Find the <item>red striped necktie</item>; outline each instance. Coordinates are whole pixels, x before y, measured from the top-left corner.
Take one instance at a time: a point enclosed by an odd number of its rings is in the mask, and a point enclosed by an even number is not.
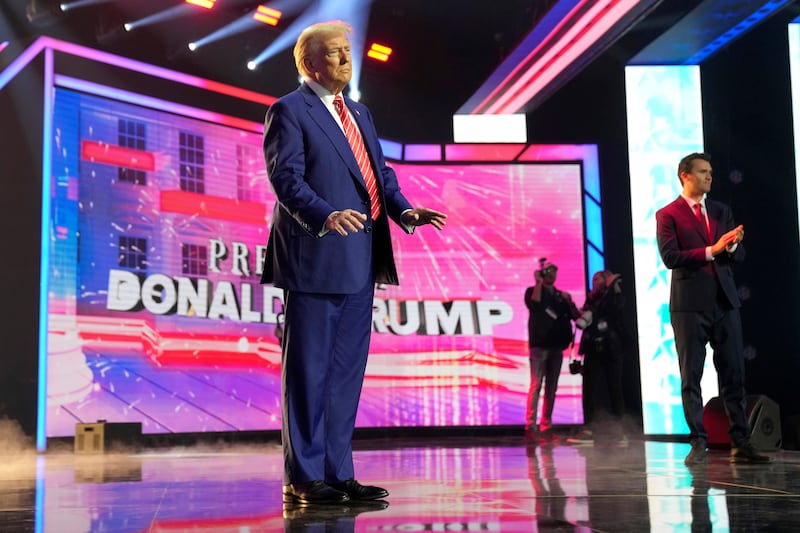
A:
[[[709,244],[713,244],[712,242],[712,238],[709,225],[707,220],[703,213],[702,206],[699,202],[694,205],[695,211],[697,217],[706,229]]]
[[[377,184],[370,160],[361,136],[356,126],[351,120],[341,95],[337,95],[334,99],[333,104],[340,118],[347,139],[355,156],[357,162],[365,182],[370,199],[371,205],[371,216],[374,221],[380,214],[381,208],[380,201],[378,197]]]

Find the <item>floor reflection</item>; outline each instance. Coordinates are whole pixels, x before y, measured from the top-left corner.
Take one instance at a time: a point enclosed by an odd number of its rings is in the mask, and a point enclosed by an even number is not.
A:
[[[788,531],[800,529],[800,452],[773,452],[776,461],[767,465],[731,465],[725,452],[711,453],[708,465],[690,469],[682,465],[689,444],[630,440],[623,447],[559,442],[530,446],[519,437],[498,437],[391,441],[391,449],[381,449],[387,441],[359,443],[355,466],[361,482],[387,487],[391,496],[385,501],[328,506],[284,506],[281,495],[282,453],[276,444],[248,447],[148,450],[134,454],[73,455],[69,452],[38,454],[29,451],[0,457],[0,531],[89,532],[222,532],[494,531]]]
[[[364,502],[350,502],[344,505],[300,506],[285,504],[283,509],[284,527],[284,532],[304,532],[321,531],[339,533],[352,533],[356,531],[356,517],[365,513],[383,511],[389,507],[389,502],[379,500]],[[364,523],[359,522],[359,530],[366,529]]]

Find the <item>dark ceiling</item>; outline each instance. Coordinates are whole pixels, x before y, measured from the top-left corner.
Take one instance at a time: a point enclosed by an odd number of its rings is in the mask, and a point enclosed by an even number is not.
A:
[[[373,0],[369,9],[366,43],[376,41],[394,48],[388,64],[364,59],[361,75],[362,100],[371,107],[382,137],[407,142],[447,142],[451,140],[451,117],[558,0]],[[38,36],[46,35],[149,63],[278,97],[296,88],[298,79],[291,53],[291,45],[252,71],[246,68],[246,62],[259,54],[304,12],[284,16],[277,27],[262,25],[227,37],[190,52],[186,45],[254,11],[264,0],[218,0],[212,11],[185,4],[184,0],[109,0],[63,12],[58,9],[59,0],[3,0],[0,4],[0,41],[11,41],[7,50],[0,54],[0,69]],[[665,0],[610,51],[630,57],[694,7],[700,0]],[[125,32],[122,24],[183,5],[180,16]],[[326,5],[341,6],[357,0],[293,0],[308,10],[319,10]],[[265,5],[279,6],[280,0]]]

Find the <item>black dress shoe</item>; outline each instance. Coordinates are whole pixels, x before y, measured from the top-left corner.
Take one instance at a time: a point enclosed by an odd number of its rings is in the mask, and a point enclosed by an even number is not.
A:
[[[319,480],[309,482],[288,484],[283,487],[283,497],[284,503],[313,504],[341,504],[351,500],[347,493],[336,489]]]
[[[731,451],[730,460],[731,463],[741,463],[762,464],[771,463],[772,458],[758,453],[752,444],[748,443],[737,447],[732,447]]]
[[[351,500],[375,500],[383,498],[389,495],[388,491],[382,488],[375,486],[364,486],[352,478],[343,482],[335,483],[331,483],[330,486],[335,489],[343,492],[347,494]]]
[[[687,466],[697,466],[707,464],[708,455],[705,442],[694,442],[689,453],[685,458],[683,463]]]

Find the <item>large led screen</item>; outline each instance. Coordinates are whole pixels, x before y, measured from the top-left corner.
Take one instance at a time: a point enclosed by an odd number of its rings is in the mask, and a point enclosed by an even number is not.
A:
[[[669,66],[629,66],[625,68],[631,203],[640,367],[644,434],[664,435],[687,434],[688,430],[682,410],[680,373],[669,312],[671,274],[660,257],[656,240],[655,212],[679,196],[682,187],[676,170],[682,156],[703,150],[702,106],[699,67],[694,65]],[[702,385],[704,402],[717,394],[716,372],[710,356],[705,362]]]
[[[269,430],[280,428],[280,352],[275,330],[282,307],[282,290],[259,284],[274,198],[264,171],[260,123],[238,128],[192,117],[191,113],[140,105],[59,87],[55,91],[53,131],[50,235],[45,247],[48,257],[46,436],[71,436],[78,421],[142,422],[145,433]],[[560,266],[557,285],[581,305],[586,292],[582,171],[580,160],[522,162],[392,163],[405,194],[413,203],[448,212],[448,225],[441,233],[430,227],[418,228],[414,235],[392,230],[401,286],[377,288],[374,304],[373,333],[367,373],[357,421],[358,427],[522,425],[529,380],[527,310],[522,297],[542,256]],[[580,377],[569,375],[565,358],[553,422],[582,423]]]

